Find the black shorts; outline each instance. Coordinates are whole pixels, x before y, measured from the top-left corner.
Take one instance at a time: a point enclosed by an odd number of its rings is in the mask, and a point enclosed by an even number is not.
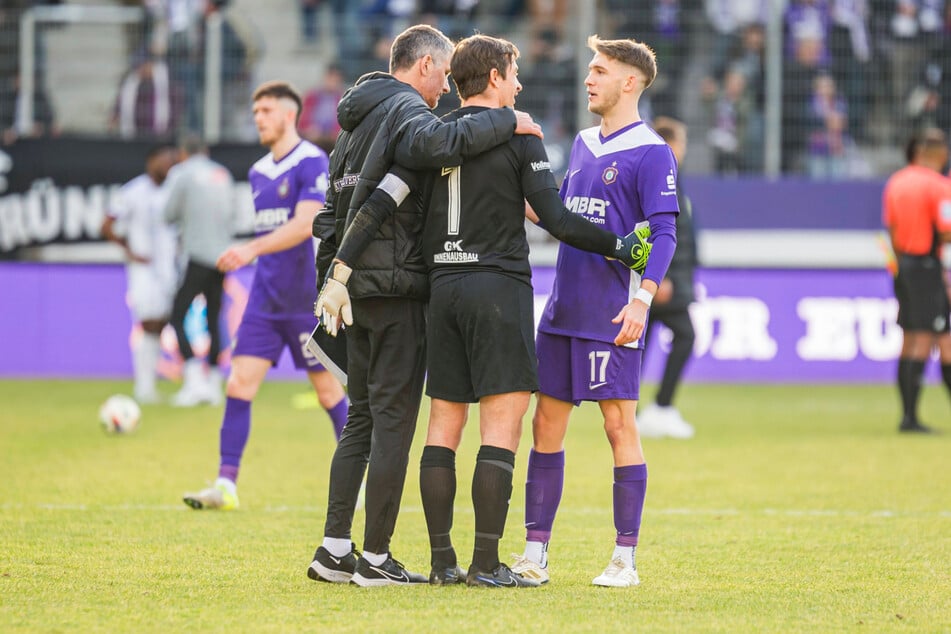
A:
[[[894,282],[895,293],[899,306],[897,322],[905,331],[926,331],[934,333],[949,333],[949,315],[951,309],[944,277],[945,273],[940,261],[930,256],[915,256],[901,255],[899,259],[899,270]]]
[[[537,363],[534,339],[534,292],[529,283],[496,272],[474,272],[441,277],[433,282],[427,318],[427,360],[428,380],[426,394],[431,397],[454,402],[475,403],[483,396],[524,391],[538,391]]]

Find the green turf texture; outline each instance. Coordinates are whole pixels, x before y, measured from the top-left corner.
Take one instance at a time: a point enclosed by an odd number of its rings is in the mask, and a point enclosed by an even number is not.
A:
[[[216,475],[220,409],[145,406],[140,428],[130,436],[109,436],[100,431],[96,410],[109,394],[129,391],[128,381],[0,381],[0,632],[642,632],[951,632],[951,428],[947,396],[941,386],[925,387],[921,418],[946,432],[937,437],[899,436],[897,394],[893,386],[784,386],[684,385],[679,396],[680,409],[698,430],[692,441],[644,440],[650,475],[637,561],[642,584],[628,589],[595,588],[589,582],[607,565],[613,545],[610,453],[596,408],[588,404],[575,412],[568,436],[566,486],[551,548],[551,583],[544,588],[516,590],[414,587],[361,588],[311,582],[304,574],[322,534],[333,438],[329,420],[301,382],[266,382],[254,406],[252,431],[239,482],[242,507],[236,512],[195,512],[181,504],[182,492],[207,485]],[[428,574],[429,553],[417,479],[426,415],[425,398],[392,552],[410,568]],[[469,487],[478,440],[475,411],[457,460],[458,478],[454,539],[462,565],[468,565],[474,532]],[[530,442],[530,414],[518,455],[513,496],[501,553],[522,552],[525,469]],[[362,543],[363,513],[358,511],[353,533]]]

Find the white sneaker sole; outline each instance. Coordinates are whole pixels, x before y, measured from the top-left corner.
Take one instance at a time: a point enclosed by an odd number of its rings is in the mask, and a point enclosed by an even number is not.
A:
[[[402,582],[389,579],[368,579],[357,573],[355,573],[350,580],[350,582],[360,587],[370,587],[395,586],[424,585],[426,584],[415,584],[408,582]]]
[[[607,577],[603,576],[596,577],[592,582],[593,585],[603,587],[631,587],[639,585],[639,579],[636,575],[632,580],[628,579],[622,579],[615,577]]]
[[[310,568],[321,580],[332,583],[349,583],[354,575],[343,571],[334,570],[327,568],[316,561],[311,563]]]

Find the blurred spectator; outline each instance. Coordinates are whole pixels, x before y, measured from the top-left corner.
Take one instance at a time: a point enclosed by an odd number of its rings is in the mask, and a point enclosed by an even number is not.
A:
[[[203,95],[201,75],[203,71],[201,59],[202,22],[207,0],[142,0],[152,17],[154,24],[150,46],[153,55],[164,57],[168,66],[170,78],[184,96],[184,109],[182,127],[196,132],[201,129]]]
[[[168,66],[163,60],[141,52],[133,63],[133,67],[128,71],[121,81],[110,121],[110,130],[124,139],[139,138],[169,138],[173,136],[184,107],[184,103],[179,87],[171,82]]]
[[[434,26],[443,32],[451,39],[456,40],[472,35],[475,15],[479,0],[417,0],[418,7],[419,21]]]
[[[301,35],[303,43],[309,45],[317,43],[320,33],[320,11],[328,6],[332,17],[331,29],[336,45],[336,57],[339,61],[346,81],[350,83],[356,79],[362,71],[361,63],[369,54],[367,49],[369,40],[365,37],[365,30],[361,28],[360,17],[361,2],[350,0],[298,0],[301,19]]]
[[[747,151],[750,145],[749,138],[749,123],[753,113],[754,106],[752,97],[747,87],[745,74],[736,69],[730,69],[724,78],[722,89],[713,103],[712,126],[708,133],[708,142],[713,150],[715,171],[720,174],[733,175],[750,171],[753,167],[746,163]]]
[[[20,17],[25,10],[38,6],[61,4],[61,0],[5,0],[0,6],[0,143],[9,144],[21,135],[38,136],[58,134],[58,129],[55,124],[53,107],[46,88],[46,67],[45,28],[37,28],[34,49],[34,74],[32,104],[33,114],[32,121],[25,121],[25,97],[20,90]]]
[[[651,110],[678,116],[681,103],[678,92],[687,59],[687,35],[681,0],[659,0],[633,7],[628,0],[604,0],[609,20],[608,30],[610,37],[631,38],[645,42],[654,49],[658,62],[658,75],[644,95]]]
[[[851,140],[847,133],[848,107],[845,100],[837,92],[834,79],[830,74],[823,72],[816,75],[813,80],[813,89],[806,115],[809,143],[808,148],[807,167],[810,177],[817,180],[840,180],[848,175],[848,162]]]
[[[704,0],[704,8],[707,19],[713,30],[713,45],[708,55],[707,78],[705,84],[705,93],[712,96],[717,90],[717,86],[722,79],[741,45],[745,29],[751,25],[762,25],[767,17],[767,0]]]
[[[2,145],[10,145],[23,134],[24,129],[28,130],[25,136],[35,137],[40,136],[54,136],[59,134],[59,129],[55,122],[53,108],[43,87],[37,83],[34,87],[32,103],[33,113],[32,121],[28,123],[23,120],[24,112],[23,96],[20,92],[20,76],[17,74],[11,78],[1,80],[0,93],[0,127]]]
[[[742,144],[743,148],[740,157],[739,171],[745,173],[757,173],[762,171],[763,167],[765,128],[764,114],[765,102],[765,36],[764,27],[758,23],[753,23],[743,27],[740,50],[731,58],[730,70],[741,74],[745,82],[745,94],[749,100],[749,104],[743,104]]]
[[[826,0],[791,0],[785,11],[784,15],[787,57],[794,56],[797,42],[804,39],[814,39],[819,49],[818,55],[820,64],[824,66],[828,65],[829,59],[828,42],[830,15]]]
[[[524,88],[518,98],[518,108],[530,113],[543,128],[546,135],[546,146],[557,137],[572,140],[576,103],[576,75],[575,60],[570,55],[570,49],[562,46],[556,31],[552,29],[543,29],[533,35],[527,53],[520,61],[520,79]]]
[[[568,0],[523,0],[528,7],[529,15],[531,21],[530,30],[534,33],[554,29],[561,40],[566,23],[568,11]],[[615,2],[619,0],[609,0]]]
[[[206,24],[211,15],[221,15],[221,47],[221,136],[230,140],[249,140],[255,136],[250,105],[252,76],[254,65],[262,53],[263,44],[255,28],[240,12],[230,7],[230,0],[208,0],[204,19]],[[204,61],[208,54],[206,37],[203,37],[201,74],[205,86],[209,78],[204,78]]]
[[[527,10],[527,2],[523,0],[480,0],[476,18],[475,28],[480,32],[493,34],[499,36],[504,36],[519,28],[524,21],[523,16]],[[534,32],[543,29],[530,29]]]
[[[340,67],[335,64],[331,64],[326,69],[320,84],[305,93],[298,124],[298,128],[301,136],[322,148],[329,154],[333,147],[340,130],[340,126],[337,119],[337,105],[343,95],[345,88],[344,78]]]
[[[316,43],[318,35],[318,11],[324,0],[298,0],[298,5],[300,13],[302,41],[307,44],[311,44]]]
[[[354,66],[356,77],[368,72],[377,71],[388,72],[390,51],[394,37],[412,24],[415,19],[415,0],[368,0],[369,4],[364,6],[362,13],[361,28],[366,37],[367,47]],[[353,80],[350,68],[345,67],[348,81]]]
[[[945,12],[943,28],[931,41],[928,60],[920,77],[920,84],[913,92],[908,103],[915,129],[919,130],[929,127],[936,127],[946,132],[951,131],[951,1],[945,7]]]
[[[820,71],[824,70],[822,64],[823,40],[818,33],[802,28],[793,39],[793,58],[786,61],[783,68],[782,137],[782,170],[787,173],[800,172],[802,168],[802,154],[805,148],[806,132],[806,115],[813,89],[813,80]]]
[[[935,38],[940,36],[943,26],[943,12],[944,0],[891,0],[884,3],[888,28],[883,43],[890,75],[892,113],[896,126],[894,138],[905,138],[911,135],[913,115],[919,104],[913,92],[919,79],[921,70],[925,66],[928,50]]]
[[[852,135],[858,140],[866,140],[866,123],[869,112],[869,63],[871,59],[871,43],[868,23],[869,19],[869,0],[831,0],[831,20],[828,43],[831,60],[831,70],[836,83],[840,88],[849,105],[849,116],[848,125]]]

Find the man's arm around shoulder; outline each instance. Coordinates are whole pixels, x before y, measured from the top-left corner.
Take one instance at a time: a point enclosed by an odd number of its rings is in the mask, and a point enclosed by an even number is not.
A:
[[[531,119],[530,115],[507,108],[494,108],[452,121],[443,121],[427,109],[414,110],[410,118],[397,131],[395,161],[403,166],[415,169],[427,169],[460,165],[464,159],[480,154],[509,140],[515,134],[532,134],[542,137],[540,126]]]

